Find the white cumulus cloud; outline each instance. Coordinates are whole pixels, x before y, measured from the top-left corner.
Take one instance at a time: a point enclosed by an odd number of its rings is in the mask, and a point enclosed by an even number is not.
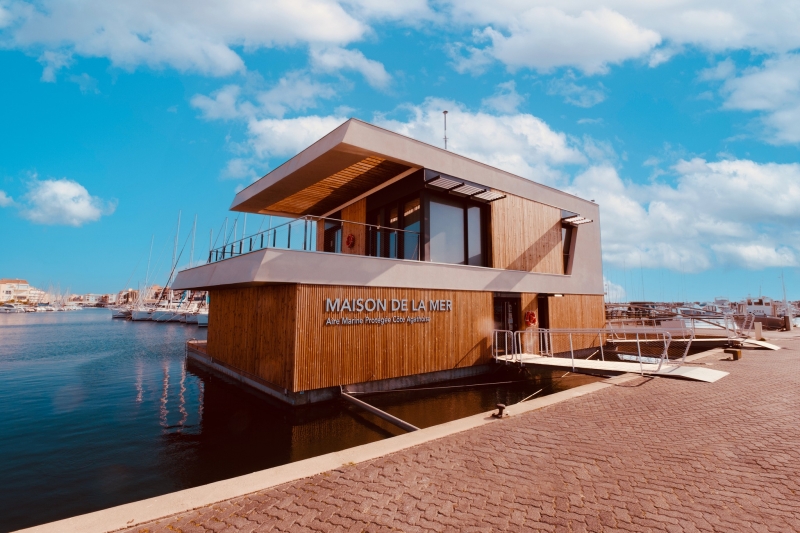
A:
[[[86,223],[98,220],[104,215],[112,214],[116,207],[116,203],[105,201],[95,196],[91,196],[85,187],[75,181],[63,179],[41,180],[34,179],[29,185],[29,189],[22,199],[24,203],[20,206],[22,216],[36,223],[51,225],[63,225],[80,226]]]
[[[288,119],[253,119],[248,122],[249,143],[256,157],[263,159],[274,157],[287,157],[295,155],[324,136],[347,120],[346,117],[328,116],[305,116]]]
[[[604,258],[613,265],[637,265],[641,262],[646,267],[666,267],[674,270],[701,271],[720,265],[754,268],[778,266],[797,266],[800,255],[800,230],[795,226],[800,217],[800,164],[761,164],[747,160],[728,160],[709,162],[702,159],[678,162],[671,170],[675,178],[674,183],[659,182],[640,184],[624,181],[612,166],[592,166],[574,178],[570,190],[580,196],[595,199],[601,206]]]
[[[383,64],[377,61],[366,58],[362,52],[338,47],[325,47],[323,48],[311,48],[311,64],[317,70],[324,72],[333,73],[345,70],[352,70],[360,73],[371,86],[378,88],[387,88],[392,78],[387,72]]]
[[[766,60],[762,66],[748,69],[737,76],[733,76],[733,69],[728,68],[719,74],[726,79],[721,90],[726,97],[724,108],[761,113],[760,120],[763,136],[770,142],[777,144],[793,144],[800,143],[800,54],[788,54]]]
[[[44,49],[45,79],[51,77],[63,64],[55,54],[63,58],[73,54],[88,57],[106,57],[117,67],[133,69],[141,65],[157,68],[167,67],[216,76],[226,75],[244,70],[244,62],[237,49],[253,50],[265,47],[317,44],[342,45],[361,39],[369,27],[349,13],[335,0],[275,0],[267,2],[199,0],[147,1],[121,0],[110,2],[103,0],[44,0],[34,3],[12,0],[7,5],[10,20],[4,33],[6,46],[27,49]]]
[[[407,136],[438,146],[443,146],[443,110],[447,110],[448,148],[457,153],[540,182],[554,184],[563,178],[563,173],[554,167],[561,165],[586,163],[587,159],[580,149],[578,142],[563,133],[554,131],[541,119],[526,113],[496,114],[472,111],[458,102],[428,97],[420,106],[406,106],[407,117],[403,119],[389,119],[378,115],[375,120],[377,124]]]
[[[0,207],[7,207],[13,205],[13,200],[10,196],[9,197],[5,191],[0,190]]]
[[[767,4],[745,0],[699,0],[691,2],[672,0],[657,2],[632,2],[628,0],[608,0],[600,6],[590,0],[521,2],[517,0],[498,0],[491,2],[480,0],[449,0],[443,8],[452,24],[475,29],[472,45],[460,47],[464,52],[455,63],[460,70],[480,70],[493,60],[500,61],[512,69],[529,68],[544,71],[560,67],[573,67],[585,73],[604,73],[610,65],[633,59],[645,60],[652,68],[691,47],[715,53],[738,50],[752,50],[768,54],[787,53],[800,47],[800,5],[793,2]]]

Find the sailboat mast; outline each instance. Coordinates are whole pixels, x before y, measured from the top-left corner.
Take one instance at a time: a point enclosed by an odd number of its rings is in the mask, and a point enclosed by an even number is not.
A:
[[[172,265],[174,266],[175,264],[177,252],[178,238],[179,234],[180,226],[181,211],[179,209],[179,213],[177,225],[175,238],[174,243],[173,255],[172,260]]]
[[[192,241],[189,266],[191,267],[193,265],[194,255],[195,240],[196,234],[196,229],[197,215],[196,213],[194,220],[193,228],[192,233]]]

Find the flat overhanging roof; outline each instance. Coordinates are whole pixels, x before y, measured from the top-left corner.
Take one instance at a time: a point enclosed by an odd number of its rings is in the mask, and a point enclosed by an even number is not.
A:
[[[596,210],[596,204],[439,148],[355,119],[349,119],[324,137],[237,194],[230,208],[235,211],[296,217],[307,215],[325,216],[358,199],[422,168],[430,169],[487,187],[579,213]]]

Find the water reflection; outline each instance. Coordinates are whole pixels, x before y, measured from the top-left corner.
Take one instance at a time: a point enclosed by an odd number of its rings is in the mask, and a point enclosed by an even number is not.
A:
[[[78,312],[28,315],[0,315],[0,475],[0,532],[17,529],[233,477],[401,434],[399,429],[378,418],[341,402],[292,409],[185,360],[184,342],[191,337],[202,337],[205,331],[186,325],[112,321],[107,310],[87,310]],[[421,428],[492,409],[497,402],[511,404],[542,388],[544,394],[593,380],[573,375],[556,380],[564,372],[527,375],[503,366],[497,374],[448,385],[474,384],[468,388],[420,390],[361,396],[365,400]],[[513,381],[502,385],[474,386],[475,382],[498,382]]]

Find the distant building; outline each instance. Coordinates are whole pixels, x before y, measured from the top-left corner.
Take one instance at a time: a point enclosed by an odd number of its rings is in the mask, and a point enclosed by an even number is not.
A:
[[[46,292],[38,288],[30,287],[28,294],[28,302],[32,304],[37,304],[45,302],[47,296]]]
[[[139,291],[129,288],[129,289],[121,291],[116,295],[116,301],[119,305],[123,305],[132,304],[138,297]]]
[[[101,297],[100,303],[104,305],[111,305],[116,304],[117,298],[117,294],[106,294]]]
[[[27,281],[22,279],[0,279],[0,302],[15,301],[22,301],[27,302],[29,299],[29,293],[31,288]]]
[[[87,293],[82,296],[81,299],[82,303],[86,305],[96,305],[102,301],[103,295],[99,294],[95,294]]]

